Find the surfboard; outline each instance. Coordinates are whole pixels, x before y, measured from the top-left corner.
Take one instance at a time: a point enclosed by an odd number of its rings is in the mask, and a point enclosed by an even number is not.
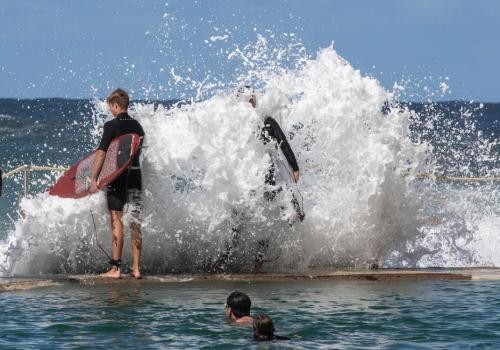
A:
[[[106,153],[106,157],[101,170],[98,181],[98,189],[100,190],[109,184],[113,181],[128,168],[137,152],[139,151],[142,138],[138,134],[128,133],[120,136],[112,140]],[[48,191],[50,195],[66,198],[80,198],[92,194],[90,186],[94,161],[96,157],[97,149],[87,155],[69,168],[56,182]]]
[[[276,169],[275,174],[277,184],[283,184],[284,189],[291,193],[292,200],[292,204],[297,215],[295,219],[301,222],[305,219],[305,214],[303,206],[303,198],[293,177],[293,170],[288,163],[288,162],[280,147],[278,147],[274,156],[271,154]]]

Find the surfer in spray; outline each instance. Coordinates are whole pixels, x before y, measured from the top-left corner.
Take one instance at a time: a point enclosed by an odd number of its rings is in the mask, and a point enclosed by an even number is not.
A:
[[[298,163],[291,147],[287,140],[285,135],[278,123],[272,116],[264,115],[264,125],[261,130],[260,137],[265,146],[269,144],[273,147],[279,147],[283,153],[292,171],[291,175],[295,183],[299,182],[300,175]],[[276,163],[271,156],[271,161],[269,165],[269,170],[265,177],[265,184],[270,188],[263,194],[268,201],[273,201],[279,191],[283,190],[281,186],[276,186]],[[237,96],[240,100],[249,102],[254,109],[257,105],[257,99],[254,91],[251,86],[246,85],[239,89]],[[261,272],[264,258],[269,246],[269,239],[258,241],[258,250],[255,263],[255,272]],[[305,216],[299,205],[297,200],[293,197],[293,204],[298,217],[301,222]]]
[[[112,259],[108,262],[114,266],[106,273],[102,274],[103,277],[121,278],[121,259],[123,247],[123,210],[126,203],[130,203],[133,208],[130,226],[132,235],[132,250],[133,264],[131,276],[137,278],[141,278],[140,259],[142,244],[142,239],[140,225],[140,213],[142,205],[141,197],[142,187],[141,173],[139,161],[140,150],[135,156],[129,168],[107,186],[106,191],[107,203],[111,218],[112,240]],[[108,148],[112,140],[124,134],[135,133],[144,138],[144,131],[139,122],[128,115],[129,97],[123,89],[117,89],[111,93],[107,100],[109,109],[115,119],[105,122],[103,133],[93,166],[91,182],[92,191],[98,191],[97,180],[102,169]]]
[[[277,149],[279,147],[284,155],[289,166],[293,171],[289,174],[295,183],[299,182],[300,174],[299,167],[293,151],[277,121],[272,116],[264,115],[263,120],[264,126],[261,128],[259,137],[264,145],[268,145]],[[268,171],[265,177],[265,184],[267,188],[264,194],[264,198],[269,201],[273,201],[278,193],[283,190],[281,183],[277,185],[276,178],[277,167],[276,158],[270,152],[271,158]],[[231,244],[227,244],[224,254],[220,257],[216,263],[216,270],[224,270],[225,266],[229,261],[233,247],[238,243],[240,231],[239,227],[236,226],[232,228],[232,237]],[[254,270],[256,272],[262,272],[262,268],[269,245],[269,239],[266,239],[258,241],[258,246]],[[246,85],[239,88],[237,95],[238,100],[250,103],[254,109],[257,105],[257,98],[252,86]],[[305,217],[303,210],[297,199],[292,194],[292,203],[296,212],[298,220],[303,221]],[[235,211],[235,216],[238,215]]]

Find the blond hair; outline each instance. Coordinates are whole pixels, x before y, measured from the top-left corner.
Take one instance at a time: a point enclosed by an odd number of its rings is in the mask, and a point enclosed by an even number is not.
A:
[[[274,330],[274,325],[271,317],[265,314],[259,314],[254,317],[253,324],[254,338],[265,340],[269,340],[273,339],[275,328]]]
[[[114,103],[118,104],[118,106],[125,110],[128,109],[129,103],[129,96],[126,91],[120,88],[118,88],[111,93],[107,99],[107,103],[110,104]]]

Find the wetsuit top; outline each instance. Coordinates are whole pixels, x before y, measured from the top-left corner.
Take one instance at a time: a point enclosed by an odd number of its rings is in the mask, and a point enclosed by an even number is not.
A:
[[[264,122],[264,126],[261,131],[260,139],[266,144],[273,141],[280,147],[282,151],[293,171],[300,171],[294,154],[287,140],[285,135],[276,120],[269,116],[266,116]]]
[[[283,340],[291,340],[289,337],[277,335],[275,334],[271,337],[254,333],[253,339],[256,341],[264,341]]]
[[[125,134],[132,133],[138,134],[139,136],[144,137],[145,134],[142,127],[139,122],[131,117],[125,112],[119,114],[114,118],[104,124],[104,129],[101,141],[98,147],[98,149],[106,152],[107,151],[112,140],[117,137]],[[132,163],[132,167],[139,167],[139,161],[140,149],[134,158]]]

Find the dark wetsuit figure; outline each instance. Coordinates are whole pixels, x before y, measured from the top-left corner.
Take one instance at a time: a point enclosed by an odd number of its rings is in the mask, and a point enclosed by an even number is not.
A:
[[[123,211],[129,192],[132,194],[132,201],[140,205],[140,193],[142,190],[141,172],[139,163],[140,149],[135,156],[129,169],[123,173],[116,179],[108,185],[106,190],[108,207],[110,210],[119,211]],[[142,127],[137,120],[134,119],[125,113],[121,113],[111,120],[105,123],[102,138],[98,148],[106,152],[112,140],[117,137],[125,134],[132,133],[137,134],[143,138],[145,134]]]
[[[294,154],[287,140],[285,135],[276,120],[270,116],[266,116],[264,120],[264,125],[260,131],[259,139],[266,145],[270,143],[275,143],[276,147],[280,147],[288,163],[294,171],[300,171]],[[231,242],[226,243],[226,248],[224,252],[217,260],[214,265],[214,271],[225,271],[227,265],[229,261],[234,247],[238,245],[240,229],[236,223],[232,228],[232,237]],[[262,239],[257,242],[256,270],[260,269],[269,246],[269,239]],[[265,177],[265,183],[271,186],[276,186],[276,178],[275,176],[276,166],[271,159],[268,172]],[[269,201],[273,201],[278,192],[282,191],[282,187],[269,190],[264,192],[264,198]],[[297,212],[303,214],[295,197],[293,197],[292,203]],[[238,212],[233,209],[233,217],[238,217]],[[301,220],[304,219],[302,215]]]
[[[264,144],[275,142],[276,147],[280,147],[288,163],[294,172],[299,170],[299,168],[294,154],[287,140],[285,135],[276,120],[270,116],[266,116],[264,120],[264,126],[261,130],[260,138]],[[257,242],[258,246],[258,250],[256,258],[256,265],[259,270],[263,262],[266,253],[269,247],[269,239],[264,239]],[[265,183],[272,186],[276,186],[276,178],[275,174],[276,170],[276,166],[272,159],[271,161],[268,172],[265,177]],[[273,201],[278,192],[282,191],[281,187],[268,191],[264,191],[264,197],[269,201]],[[296,198],[292,196],[292,203],[302,222],[303,217],[303,213]]]
[[[260,138],[264,144],[268,144],[270,142],[276,142],[276,147],[280,147],[288,163],[294,171],[300,171],[294,154],[287,140],[285,135],[276,120],[270,116],[266,116],[264,122],[264,126],[261,130]],[[275,164],[271,162],[269,170],[265,178],[265,183],[274,186],[276,185],[275,172]],[[276,190],[265,194],[267,199],[272,200],[276,194]]]

